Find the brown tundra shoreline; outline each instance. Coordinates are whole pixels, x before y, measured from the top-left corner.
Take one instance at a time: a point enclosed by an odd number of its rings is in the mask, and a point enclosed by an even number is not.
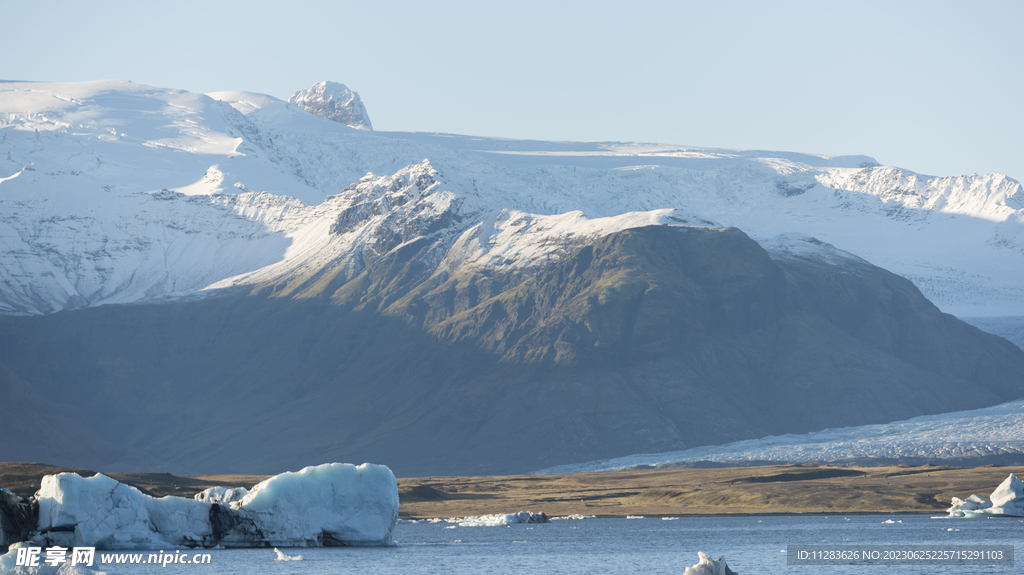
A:
[[[687,468],[650,469],[555,475],[510,475],[506,476],[398,478],[402,519],[469,516],[523,511],[544,512],[549,516],[590,515],[601,517],[703,515],[750,515],[944,513],[952,497],[965,498],[973,493],[986,497],[1011,473],[1022,475],[1024,467],[991,465],[978,467],[922,466],[852,467],[806,465],[781,465],[759,467]],[[209,475],[181,477],[163,473],[107,473],[112,477],[154,496],[172,495],[189,497],[210,486],[249,487],[270,476],[248,475]],[[38,489],[42,476],[71,470],[88,477],[96,472],[32,463],[0,462],[0,485],[19,495],[30,496]]]

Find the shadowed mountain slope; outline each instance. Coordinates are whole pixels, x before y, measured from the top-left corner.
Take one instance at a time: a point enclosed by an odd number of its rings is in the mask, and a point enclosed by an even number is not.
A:
[[[939,311],[909,281],[860,260],[772,255],[737,229],[652,226],[607,235],[536,272],[440,272],[422,264],[426,241],[409,241],[371,261],[353,278],[329,270],[248,292],[228,291],[223,297],[149,305],[105,306],[44,316],[0,318],[0,333],[9,342],[3,361],[51,405],[25,400],[22,417],[44,421],[61,408],[82,414],[86,431],[118,449],[84,448],[74,461],[43,447],[36,460],[103,469],[154,469],[153,457],[179,473],[273,473],[327,460],[384,462],[401,475],[506,473],[643,452],[656,452],[777,434],[880,422],[988,405],[1024,396],[1024,351]],[[51,446],[70,442],[73,428],[44,428]]]

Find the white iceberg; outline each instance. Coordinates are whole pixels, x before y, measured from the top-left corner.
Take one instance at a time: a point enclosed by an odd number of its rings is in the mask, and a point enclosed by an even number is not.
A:
[[[195,495],[194,499],[201,502],[227,504],[235,501],[239,501],[248,494],[248,489],[240,487],[236,488],[231,488],[216,486],[207,489]]]
[[[689,567],[684,571],[683,575],[740,575],[736,572],[731,570],[722,556],[717,561],[710,559],[704,552],[698,552],[699,562],[691,567]]]
[[[275,546],[274,550],[276,555],[275,561],[300,561],[304,560],[303,555],[297,555],[291,556],[284,553],[279,550]]]
[[[281,474],[258,484],[241,500],[229,504],[239,520],[222,538],[223,544],[243,546],[252,539],[254,527],[259,539],[275,546],[299,546],[390,545],[400,509],[396,478],[388,467],[370,464],[357,465],[332,463]]]
[[[387,466],[331,463],[275,476],[255,486],[251,491],[220,488],[206,490],[194,499],[175,497],[154,498],[100,473],[87,479],[69,472],[44,477],[35,499],[38,513],[33,528],[21,534],[37,546],[94,547],[101,549],[149,549],[181,546],[224,547],[391,545],[399,508],[396,478]],[[0,505],[0,524],[8,525],[18,518],[14,515],[31,506]],[[10,492],[0,494],[4,502],[18,502]],[[2,538],[9,544],[6,526]]]
[[[184,545],[201,545],[213,536],[210,505],[179,497],[154,498],[101,473],[86,479],[72,472],[45,476],[35,497],[39,507],[38,534],[31,540],[47,546],[59,545],[64,547],[89,546],[105,549],[142,549]]]
[[[965,500],[953,497],[951,506],[947,511],[951,517],[964,517],[968,518],[983,517],[1024,517],[1024,483],[1012,473],[992,492],[989,500],[973,495]]]
[[[973,513],[992,507],[992,502],[973,494],[965,500],[955,497],[952,498],[952,506],[947,510],[952,516],[959,517],[964,517],[969,512]]]
[[[495,526],[502,526],[516,524],[541,523],[547,523],[551,520],[543,513],[536,514],[528,511],[521,511],[517,513],[505,514],[496,514],[480,516],[473,516],[448,520],[462,527]]]

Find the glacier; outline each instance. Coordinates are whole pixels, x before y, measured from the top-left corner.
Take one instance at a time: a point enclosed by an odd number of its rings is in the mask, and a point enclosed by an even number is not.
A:
[[[942,462],[958,463],[1003,458],[1024,461],[1024,400],[1018,400],[987,408],[925,416],[890,423],[833,429],[803,434],[790,434],[736,442],[723,445],[712,445],[674,452],[634,455],[599,461],[550,467],[535,473],[572,473],[666,466],[698,462],[709,462],[725,464],[826,463],[844,463],[854,461],[867,464],[899,461]]]
[[[32,501],[0,506],[0,524],[6,525],[34,510],[38,517],[28,541],[36,546],[91,547],[108,550],[153,549],[173,547],[282,547],[391,545],[399,508],[396,477],[385,465],[333,463],[307,467],[297,472],[286,472],[261,482],[248,491],[213,488],[192,499],[169,496],[158,499],[100,473],[86,479],[72,472],[45,476]],[[22,540],[24,529],[15,536],[7,536],[5,527],[3,546]]]
[[[791,232],[813,237],[909,278],[946,313],[978,317],[1024,317],[1024,195],[1018,182],[1002,174],[931,177],[876,163],[871,157],[732,150],[627,142],[548,142],[359,129],[310,113],[302,102],[336,102],[348,97],[341,85],[323,82],[288,101],[246,92],[191,93],[116,81],[73,83],[0,83],[0,276],[0,314],[44,314],[63,309],[207,295],[224,288],[298,276],[316,259],[357,263],[365,245],[387,244],[393,230],[409,241],[420,232],[439,241],[431,266],[515,266],[529,272],[589,238],[648,223],[735,226],[762,242]],[[359,202],[385,225],[340,229],[331,227],[346,209]],[[388,187],[408,185],[407,176],[426,165],[438,186],[405,200]]]

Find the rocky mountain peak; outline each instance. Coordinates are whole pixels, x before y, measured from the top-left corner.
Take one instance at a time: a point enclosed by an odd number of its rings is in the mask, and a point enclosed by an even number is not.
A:
[[[359,95],[342,84],[329,81],[324,81],[313,86],[309,89],[296,92],[288,101],[297,105],[311,114],[359,129],[373,131],[371,122]]]

